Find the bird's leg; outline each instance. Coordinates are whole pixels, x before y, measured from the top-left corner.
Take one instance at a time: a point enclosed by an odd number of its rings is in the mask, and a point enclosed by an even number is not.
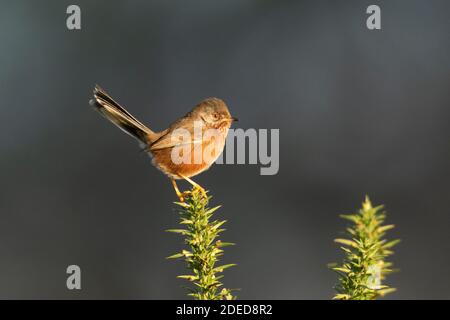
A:
[[[207,191],[202,187],[198,184],[188,177],[181,175],[180,176],[191,184],[194,188],[198,190],[203,194],[206,199],[207,197]]]
[[[171,179],[171,181],[177,196],[179,198],[180,202],[184,202],[184,198],[188,193],[189,195],[189,191],[181,192],[180,191],[176,183],[175,179]]]

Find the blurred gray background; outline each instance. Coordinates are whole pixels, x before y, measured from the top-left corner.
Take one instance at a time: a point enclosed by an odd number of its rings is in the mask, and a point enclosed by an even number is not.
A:
[[[280,128],[280,172],[274,176],[260,176],[257,165],[217,165],[195,179],[214,194],[213,204],[223,204],[217,216],[228,220],[222,240],[236,242],[238,246],[226,248],[224,263],[239,263],[225,273],[225,286],[240,289],[239,299],[330,299],[336,279],[326,264],[343,258],[334,240],[347,225],[338,215],[356,210],[367,193],[375,204],[385,203],[389,221],[397,226],[388,236],[402,239],[392,260],[401,271],[389,277],[387,282],[398,289],[389,299],[450,298],[450,206],[450,147],[450,80],[449,1],[246,1],[242,0],[212,1],[0,1],[0,15],[0,249],[0,298],[94,298],[179,299],[185,297],[184,282],[174,277],[185,272],[183,262],[164,259],[184,247],[180,237],[163,231],[177,226],[178,218],[171,202],[176,200],[169,180],[151,166],[149,158],[140,152],[136,143],[97,114],[88,105],[94,83],[98,83],[144,123],[159,131],[207,96],[222,97],[239,120],[237,128]],[[82,31],[69,31],[66,27],[66,6],[77,3],[82,9]],[[366,27],[366,7],[373,3],[382,7],[382,31],[369,31]],[[82,291],[66,290],[66,266],[76,264],[82,268]]]

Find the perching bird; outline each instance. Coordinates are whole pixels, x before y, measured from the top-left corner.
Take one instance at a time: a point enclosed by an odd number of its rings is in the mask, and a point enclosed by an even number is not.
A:
[[[205,190],[190,178],[208,169],[219,156],[223,150],[228,131],[233,121],[238,120],[231,116],[227,106],[223,100],[216,98],[208,98],[202,101],[184,116],[174,122],[166,129],[160,132],[155,132],[140,122],[115,101],[102,89],[96,85],[94,91],[94,98],[90,102],[101,114],[125,132],[138,140],[143,146],[145,151],[149,153],[153,159],[152,163],[170,178],[177,195],[182,202],[184,193],[179,192],[175,179],[185,179],[204,194],[206,194]]]

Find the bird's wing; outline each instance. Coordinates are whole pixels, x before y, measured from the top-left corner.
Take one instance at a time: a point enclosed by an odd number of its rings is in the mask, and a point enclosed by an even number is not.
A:
[[[176,136],[173,136],[173,139],[171,134],[166,134],[166,135],[162,137],[157,141],[151,145],[148,149],[150,151],[158,150],[162,149],[171,148],[177,146],[189,145],[194,144],[198,144],[202,142],[201,139],[184,139],[180,137],[179,136],[179,140]]]
[[[148,150],[151,151],[174,147],[179,146],[201,143],[202,142],[201,137],[195,137],[194,132],[191,121],[188,121],[188,119],[180,119],[170,126],[162,136],[149,146]]]

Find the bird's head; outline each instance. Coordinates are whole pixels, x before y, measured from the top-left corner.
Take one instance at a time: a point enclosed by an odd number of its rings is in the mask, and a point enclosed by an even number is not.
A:
[[[196,106],[195,110],[199,117],[204,121],[206,125],[217,128],[225,126],[230,127],[232,122],[237,121],[238,118],[232,117],[226,104],[224,101],[218,98],[207,98],[200,103]]]

